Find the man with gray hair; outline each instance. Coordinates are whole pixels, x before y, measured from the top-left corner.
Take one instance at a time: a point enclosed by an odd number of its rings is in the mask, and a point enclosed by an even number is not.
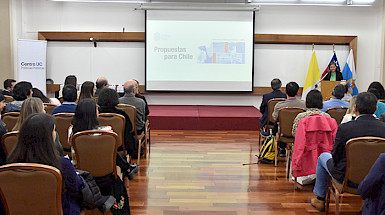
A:
[[[96,88],[97,88],[94,95],[96,97],[98,97],[101,90],[105,88],[108,88],[109,87],[108,80],[104,77],[99,77],[96,81]]]
[[[142,133],[144,131],[145,121],[145,102],[141,99],[135,97],[136,92],[138,88],[137,82],[134,80],[130,80],[124,83],[124,90],[125,94],[123,97],[119,98],[119,103],[122,104],[128,104],[136,107],[137,114],[136,117],[136,126],[138,135]]]

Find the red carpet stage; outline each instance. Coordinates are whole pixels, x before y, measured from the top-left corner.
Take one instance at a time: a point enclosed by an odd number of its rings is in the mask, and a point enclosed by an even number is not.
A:
[[[149,117],[151,125],[151,129],[158,130],[259,130],[259,123],[258,121],[261,116],[260,110],[252,106],[213,106],[191,105],[149,105],[150,112]]]

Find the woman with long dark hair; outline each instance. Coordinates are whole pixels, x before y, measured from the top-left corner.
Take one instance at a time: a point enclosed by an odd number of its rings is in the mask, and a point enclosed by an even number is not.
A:
[[[94,97],[95,91],[95,84],[93,82],[89,81],[86,81],[82,84],[81,89],[78,103],[79,102],[84,99],[90,98],[90,99]]]
[[[32,88],[32,93],[33,91],[32,97],[40,98],[41,99],[43,103],[47,103],[57,105],[61,105],[60,101],[58,99],[54,98],[49,98],[43,94],[44,93],[37,88]]]
[[[78,104],[76,108],[74,117],[72,121],[72,132],[70,131],[71,135],[75,134],[78,132],[89,130],[100,129],[106,130],[105,127],[100,127],[97,118],[98,113],[97,106],[94,100],[90,99],[82,99]],[[138,167],[135,165],[131,165],[117,152],[116,164],[122,169],[123,174],[131,180],[135,177],[135,173],[138,172]],[[110,127],[106,129],[112,131]]]
[[[18,142],[13,152],[8,156],[7,161],[9,163],[36,163],[48,165],[58,168],[62,174],[64,187],[63,186],[62,200],[63,214],[68,215],[80,214],[81,207],[77,203],[71,196],[75,193],[79,193],[84,186],[81,178],[77,174],[70,160],[59,156],[54,145],[54,140],[56,137],[54,119],[52,116],[42,113],[36,113],[27,117],[24,121],[19,131],[19,135]]]
[[[126,123],[125,127],[124,140],[125,148],[128,152],[128,154],[132,157],[137,157],[137,149],[138,145],[135,144],[135,139],[134,135],[131,131],[132,129],[132,125],[129,116],[124,111],[117,108],[116,107],[119,103],[118,96],[117,92],[115,90],[108,88],[104,88],[106,89],[102,89],[99,93],[98,101],[99,109],[100,113],[114,113],[122,115],[125,119]]]

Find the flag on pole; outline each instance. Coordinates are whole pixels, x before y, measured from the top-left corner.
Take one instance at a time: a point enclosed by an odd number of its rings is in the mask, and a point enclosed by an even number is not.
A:
[[[316,86],[319,82],[320,78],[320,73],[316,56],[315,51],[313,51],[312,57],[310,62],[309,67],[304,86],[302,96],[302,100],[306,100],[307,93],[316,88]]]
[[[321,77],[324,77],[326,75],[327,71],[329,71],[330,68],[329,67],[330,63],[335,62],[337,66],[338,71],[341,71],[339,63],[335,52],[333,52],[333,55],[328,65],[327,66],[327,67],[324,71]]]
[[[347,61],[342,72],[343,78],[347,81],[349,88],[348,93],[349,93],[353,96],[358,94],[358,89],[355,82],[356,82],[356,77],[355,66],[354,61],[353,50],[351,49],[347,59]]]

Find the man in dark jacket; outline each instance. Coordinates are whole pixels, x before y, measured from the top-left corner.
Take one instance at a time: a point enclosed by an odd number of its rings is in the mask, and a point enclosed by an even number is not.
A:
[[[281,87],[282,84],[280,80],[276,78],[271,81],[271,87],[273,90],[274,91],[263,95],[263,99],[261,104],[260,107],[260,111],[262,114],[262,115],[259,120],[260,126],[262,127],[267,123],[268,113],[268,101],[275,98],[286,98],[286,94],[280,91]]]
[[[367,92],[363,92],[358,94],[356,100],[355,109],[356,119],[346,123],[340,124],[337,131],[333,148],[332,153],[322,153],[318,158],[316,174],[316,183],[313,191],[318,197],[311,200],[311,204],[318,210],[323,211],[325,206],[325,199],[330,176],[342,184],[345,176],[346,164],[346,145],[347,141],[353,138],[368,136],[385,138],[385,123],[377,120],[373,115],[377,108],[377,99],[374,94]],[[359,185],[349,184],[356,187]]]

